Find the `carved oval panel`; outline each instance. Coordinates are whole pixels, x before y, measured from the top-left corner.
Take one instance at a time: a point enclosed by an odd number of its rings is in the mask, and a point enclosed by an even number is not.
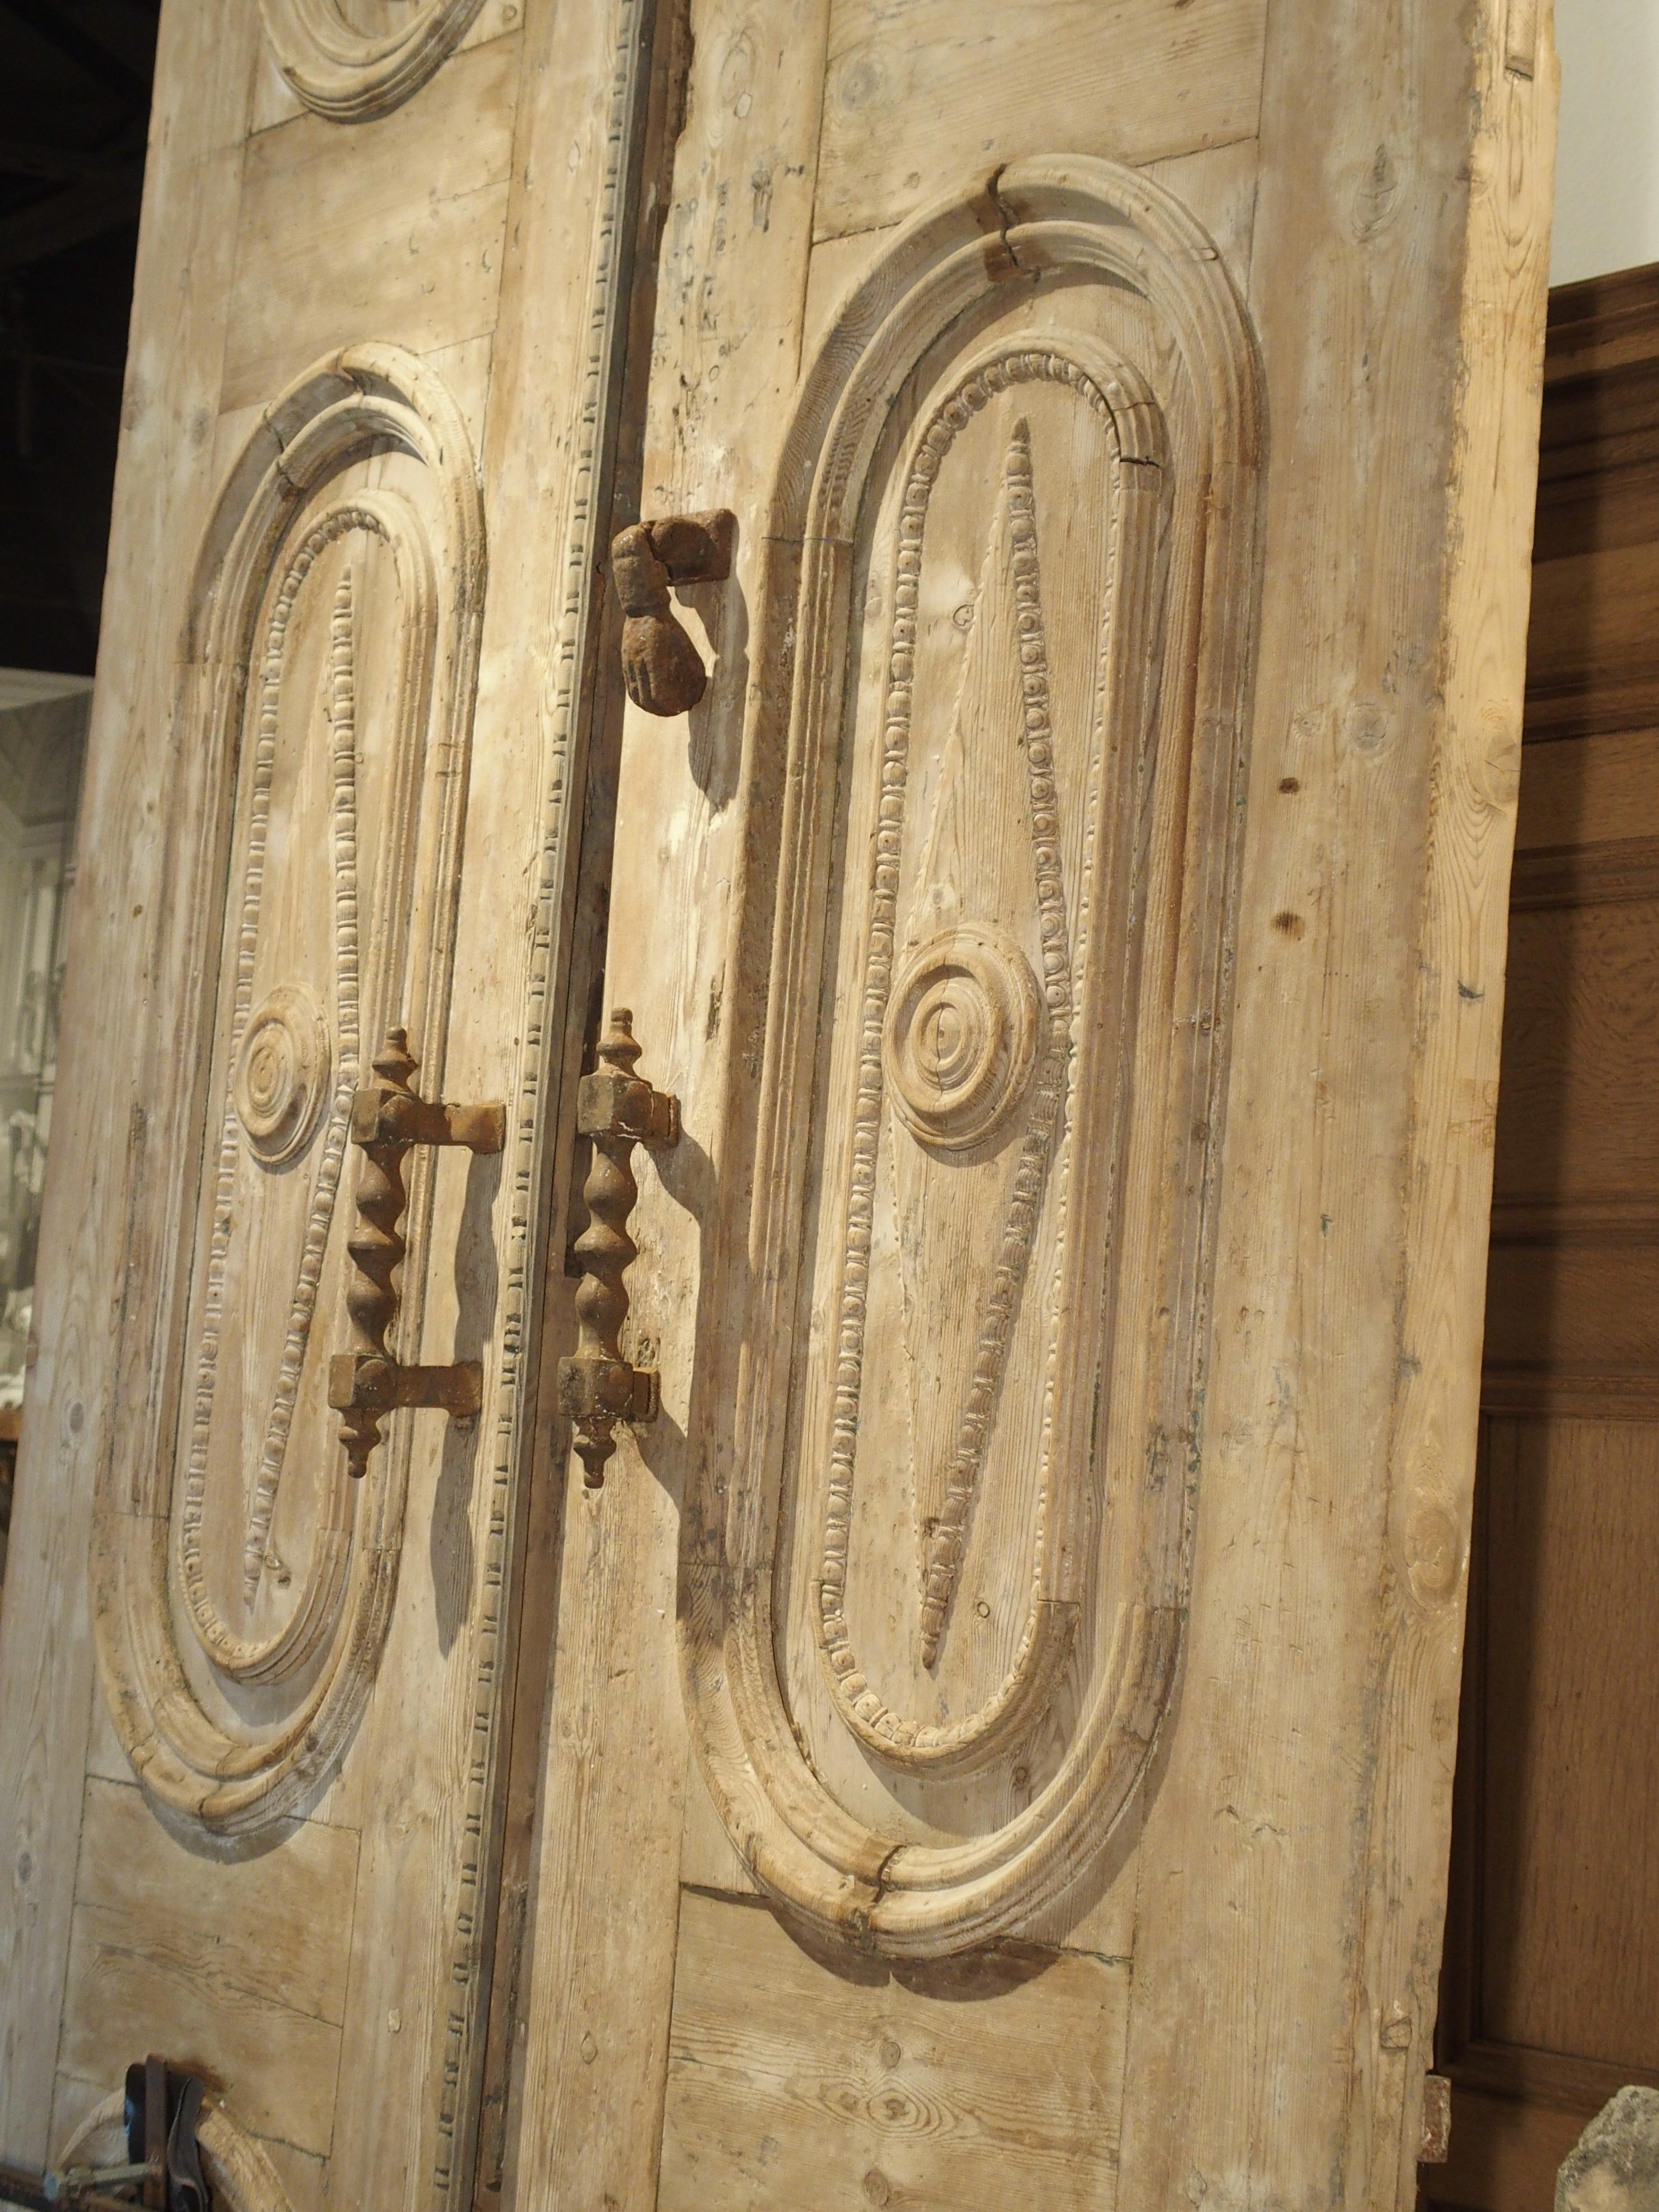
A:
[[[787,732],[751,731],[756,759],[781,761],[783,833],[757,1132],[745,1345],[731,1419],[710,1405],[710,1477],[688,1505],[685,1678],[695,1738],[730,1836],[759,1878],[802,1911],[899,1952],[946,1951],[1018,1930],[1078,1880],[1139,1784],[1178,1664],[1191,1486],[1199,1467],[1209,1224],[1224,1097],[1224,993],[1235,866],[1258,438],[1255,354],[1218,253],[1179,204],[1132,173],[1085,160],[1015,165],[998,182],[1014,220],[997,255],[970,201],[913,224],[845,310],[807,380],[774,508],[766,617],[798,637]]]
[[[459,44],[479,11],[483,0],[259,0],[266,32],[283,76],[308,107],[337,121],[349,122],[372,118],[398,106],[431,76]]]
[[[111,1515],[95,1540],[100,1646],[118,1725],[141,1776],[159,1796],[222,1829],[245,1832],[280,1816],[333,1757],[371,1687],[396,1572],[410,1437],[398,1423],[366,1483],[350,1481],[326,1395],[328,1356],[342,1338],[349,1268],[349,1139],[351,1098],[388,1024],[405,1020],[433,1076],[441,1069],[448,992],[447,920],[455,896],[483,577],[482,518],[465,425],[441,380],[398,349],[366,345],[319,365],[271,409],[230,476],[204,544],[183,659],[181,752],[207,763],[206,819],[227,824],[216,876],[190,907],[201,933],[191,961],[209,976],[199,1036],[173,1041],[185,1062],[205,1071],[199,1179],[179,1225],[186,1258],[167,1355],[177,1410],[171,1462],[156,1470],[151,1516]],[[417,1343],[424,1278],[406,1268],[402,1324]],[[411,1181],[410,1222],[419,1224],[428,1186]]]

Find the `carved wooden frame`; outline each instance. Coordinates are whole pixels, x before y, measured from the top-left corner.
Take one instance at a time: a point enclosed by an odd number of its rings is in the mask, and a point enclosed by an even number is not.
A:
[[[946,1954],[1015,1931],[1065,1890],[1106,1838],[1144,1776],[1176,1683],[1188,1583],[1192,1496],[1200,1463],[1203,1358],[1225,1080],[1226,1024],[1238,860],[1263,400],[1255,343],[1215,246],[1177,199],[1141,174],[1103,160],[1062,157],[1013,163],[994,180],[915,220],[842,307],[805,377],[772,505],[762,634],[795,626],[788,728],[750,731],[752,774],[775,776],[782,828],[746,1249],[741,1262],[753,1286],[732,1425],[717,1407],[718,1448],[695,1455],[683,1550],[682,1659],[687,1713],[706,1780],[732,1843],[763,1886],[814,1920],[898,1955]],[[793,1103],[813,1096],[827,874],[842,735],[850,589],[864,490],[895,392],[951,326],[981,309],[980,348],[964,378],[1017,349],[987,338],[986,302],[1035,270],[1095,276],[1138,291],[1183,360],[1197,410],[1196,652],[1176,712],[1162,711],[1164,772],[1187,781],[1179,858],[1150,884],[1170,952],[1159,978],[1139,985],[1126,1047],[1151,1097],[1154,1167],[1115,1202],[1171,1321],[1141,1315],[1144,1347],[1127,1366],[1150,1443],[1141,1467],[1118,1480],[1133,1530],[1139,1598],[1122,1608],[1099,1689],[1048,1788],[995,1833],[954,1846],[896,1841],[863,1825],[821,1783],[797,1736],[779,1673],[774,1576],[795,1357],[797,1256],[804,1247],[809,1118]],[[1113,414],[1118,456],[1151,459],[1161,433],[1144,384],[1129,364],[1098,359],[1085,372]],[[974,1764],[975,1750],[884,1739],[878,1723],[868,1747],[896,1764]],[[1055,1584],[1032,1617],[1060,1650],[1071,1594]],[[1139,713],[1129,678],[1119,708]]]
[[[428,0],[408,25],[377,37],[352,30],[343,19],[336,0],[259,0],[266,33],[285,80],[309,108],[337,122],[369,120],[395,108],[428,81],[459,43],[478,13],[483,0]]]
[[[383,537],[391,550],[405,605],[391,715],[398,754],[378,933],[435,1077],[441,1069],[485,568],[482,500],[465,419],[438,374],[398,347],[368,343],[332,355],[306,373],[264,416],[232,467],[204,537],[190,598],[174,717],[191,800],[179,811],[209,826],[179,856],[177,875],[187,973],[214,973],[229,886],[231,802],[260,684],[269,679],[276,623],[262,662],[255,629],[272,581],[296,587],[322,542],[355,527]],[[119,1740],[143,1785],[159,1802],[222,1834],[254,1834],[292,1811],[329,1768],[351,1732],[375,1680],[398,1577],[410,1448],[405,1416],[377,1473],[361,1486],[335,1467],[305,1586],[282,1632],[265,1644],[244,1643],[216,1617],[193,1563],[203,1480],[195,1448],[204,1387],[190,1379],[192,1333],[204,1359],[211,1329],[191,1331],[191,1279],[198,1230],[197,1177],[183,1176],[173,1198],[142,1357],[167,1379],[105,1479],[93,1535],[94,1626],[104,1688]],[[228,1732],[203,1705],[176,1639],[185,1623],[193,1627],[199,1658],[227,1681],[271,1685],[298,1676],[296,1705],[270,1734],[252,1740]],[[393,448],[423,464],[428,498],[371,488],[327,501],[327,486],[356,460]],[[357,1065],[348,1043],[338,1053],[323,1168],[334,1170],[321,1234],[339,1200],[338,1169]],[[202,1177],[213,1175],[212,1115],[222,1104],[227,1143],[236,1115],[234,1078],[222,1103],[197,1097],[189,1127],[202,1141]],[[246,1556],[256,1563],[274,1493],[263,1468],[253,1491]],[[219,1012],[209,993],[197,1060],[206,1066]],[[330,1317],[306,1313],[284,1371]],[[405,1292],[409,1328],[418,1331],[419,1280]],[[433,919],[412,945],[408,917],[417,904]],[[430,793],[417,843],[411,827],[422,785]],[[429,1176],[410,1197],[412,1214],[429,1202]],[[175,1542],[175,1462],[185,1481]],[[117,1342],[117,1366],[128,1370],[137,1350]],[[182,1041],[167,1038],[155,1048],[174,1063]]]

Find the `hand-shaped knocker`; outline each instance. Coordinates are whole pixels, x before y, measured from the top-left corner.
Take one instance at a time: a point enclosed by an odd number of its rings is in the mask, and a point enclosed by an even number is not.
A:
[[[729,577],[736,524],[732,512],[724,511],[640,522],[621,532],[611,542],[611,570],[624,615],[621,653],[625,686],[633,702],[652,714],[671,718],[687,711],[702,698],[708,678],[698,650],[672,611],[668,586],[697,581],[723,581]]]

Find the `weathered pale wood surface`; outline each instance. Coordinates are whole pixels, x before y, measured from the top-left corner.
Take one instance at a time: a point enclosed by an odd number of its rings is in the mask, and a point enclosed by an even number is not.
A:
[[[22,1447],[0,1634],[0,1815],[5,1821],[3,1910],[0,1910],[0,2137],[10,2156],[45,2158],[59,2009],[68,1954],[93,1665],[86,1567],[94,1480],[113,1418],[108,1347],[122,1299],[124,1226],[143,1147],[144,1123],[128,1109],[145,1019],[165,1018],[139,925],[154,908],[161,853],[152,827],[167,750],[179,599],[159,605],[155,582],[187,563],[215,489],[210,461],[234,258],[243,130],[258,38],[252,9],[220,13],[175,7],[166,12],[158,49],[145,222],[141,234],[102,640],[105,672],[94,699],[70,945],[57,1158],[74,1166],[54,1173],[46,1195],[29,1433]]]
[[[678,1505],[685,1481],[691,1333],[675,1324],[696,1294],[699,1235],[730,1233],[716,1197],[724,1163],[709,1146],[726,1040],[743,1040],[755,1010],[725,1000],[725,856],[708,852],[708,824],[733,825],[737,750],[750,675],[744,599],[759,572],[760,541],[740,527],[736,590],[700,586],[700,613],[716,635],[720,662],[694,719],[690,770],[678,725],[645,725],[642,762],[653,797],[617,817],[617,848],[635,886],[654,875],[661,896],[628,908],[629,961],[607,969],[612,1001],[635,988],[642,1073],[680,1097],[685,1134],[677,1149],[638,1169],[643,1189],[660,1176],[680,1200],[636,1217],[641,1254],[630,1273],[635,1345],[659,1346],[665,1413],[636,1450],[624,1442],[603,1492],[573,1492],[563,1557],[526,1990],[529,2011],[515,2189],[526,2207],[653,2201],[672,1993],[686,1757],[675,1633]],[[825,22],[823,0],[793,0],[758,38],[748,9],[721,6],[698,21],[663,242],[654,357],[688,333],[683,441],[647,441],[641,506],[647,514],[730,506],[742,517],[763,512],[771,453],[723,430],[726,416],[774,420],[799,372],[798,319],[808,248]],[[742,249],[722,252],[728,180],[763,167],[773,182],[763,205],[745,190],[735,225]],[[627,1905],[619,1911],[615,1874],[631,1868]],[[703,427],[716,391],[720,420]]]
[[[307,109],[259,51],[255,1],[170,0],[33,1413],[0,1647],[0,1774],[19,1778],[4,1941],[3,2147],[39,2156],[100,2108],[128,2019],[214,2068],[295,2203],[999,2205],[1042,2170],[1055,2203],[1386,2207],[1407,2194],[1429,2041],[1477,1370],[1552,90],[1547,9],[485,1],[416,89],[365,94],[372,120]],[[226,1091],[251,1134],[265,1079],[198,1018],[253,939],[204,885],[220,823],[252,822],[174,689],[178,642],[210,501],[264,477],[274,548],[292,524],[319,542],[295,585],[287,665],[325,702],[332,782],[274,678],[264,725],[281,802],[270,873],[284,962],[317,950],[287,836],[314,848],[360,767],[376,986],[416,1000],[433,1089],[507,1101],[499,1164],[422,1172],[399,1351],[481,1358],[486,1412],[471,1431],[405,1416],[356,1497],[319,1460],[319,1405],[295,1385],[310,1488],[244,1469],[281,1332],[242,1317],[282,1299],[304,1188],[223,1206],[195,1172]],[[626,1350],[661,1374],[655,1426],[623,1442],[605,1487],[528,1513],[531,1439],[562,1479],[538,1358],[562,1328],[567,1092],[607,926],[606,996],[633,1008],[645,1074],[683,1102],[679,1147],[641,1169]],[[627,717],[607,925],[610,756],[590,788],[585,756],[612,494],[650,515],[727,507],[738,518],[737,572],[678,611],[713,666],[688,718]],[[211,1410],[176,1348],[224,1231],[235,1328],[197,1329],[218,1364]],[[100,1481],[97,1602],[115,1713],[89,1730],[88,1626],[82,1578]],[[401,637],[434,658],[393,710]],[[753,1895],[757,1867],[805,1917],[787,1923]],[[392,735],[427,731],[421,772],[399,770]],[[173,1483],[193,1404],[206,1457]]]
[[[693,2212],[714,2196],[740,2212],[823,2212],[861,2201],[951,2212],[964,2203],[1031,2202],[1054,2212],[1092,2212],[1115,2201],[1117,2108],[1113,2089],[1129,2006],[1127,1961],[1019,1948],[940,1963],[900,1978],[882,1961],[830,1962],[795,1942],[764,1907],[688,1892],[683,1903],[673,2002],[659,2208],[664,2212]]]
[[[43,2160],[109,2091],[139,2039],[216,2079],[298,2204],[450,2203],[468,2189],[488,2017],[522,1534],[550,1212],[568,1178],[568,981],[597,902],[576,903],[598,572],[630,268],[621,249],[641,154],[624,113],[648,56],[652,10],[487,3],[424,84],[361,125],[327,121],[272,84],[255,1],[167,12],[139,286],[82,899],[73,1109],[62,1121],[55,1204],[78,1224],[41,1292],[39,1444],[5,1613],[3,1784],[14,1820],[0,2144]],[[483,1360],[486,1411],[474,1425],[398,1415],[360,1491],[338,1482],[319,1369],[344,1337],[341,1259],[355,1161],[331,1219],[303,1206],[332,1084],[352,1082],[341,975],[356,928],[362,1015],[405,995],[424,1094],[507,1102],[507,1149],[493,1163],[447,1155],[412,1176],[400,1356]],[[193,707],[191,654],[239,587],[258,614],[263,714],[228,715],[245,772],[234,803]],[[179,648],[210,500],[233,520],[285,440],[268,540]],[[321,1086],[303,1006],[264,1062],[200,1024],[239,959],[256,1014],[293,981],[327,1005]],[[222,1102],[234,1143],[263,1141],[283,1178],[239,1166],[233,1204],[198,1203],[195,1161],[219,1159]],[[103,1482],[95,1607],[117,1711],[93,1725],[85,1562],[94,1480]],[[299,1366],[284,1461],[266,1420],[286,1329]],[[309,1336],[291,1269],[305,1219],[323,1242]],[[228,920],[210,878],[222,805],[233,854],[264,845],[264,866],[234,862]],[[259,562],[301,559],[279,651]],[[268,411],[322,354],[342,362],[274,418]],[[356,912],[330,887],[356,831]],[[225,1290],[201,1304],[224,1222]],[[257,721],[270,768],[266,799],[250,766]],[[276,1503],[249,1539],[248,1500]]]
[[[1368,1847],[1361,2025],[1350,2169],[1378,2212],[1411,2194],[1422,2135],[1422,2075],[1432,2062],[1473,1502],[1510,851],[1515,830],[1554,148],[1556,70],[1550,11],[1496,0],[1477,21],[1476,128],[1457,329],[1461,362],[1495,356],[1513,365],[1510,375],[1465,391],[1453,440],[1438,655],[1442,701],[1433,734],[1427,875],[1419,933],[1400,1357],[1388,1466],[1389,1521],[1380,1589],[1382,1686]]]
[[[795,590],[790,548],[757,544],[792,378],[847,337],[837,316],[910,213],[963,175],[1051,147],[1079,88],[1109,76],[1082,149],[1144,161],[1205,221],[1250,309],[1265,371],[1269,436],[1229,1088],[1206,1392],[1192,1434],[1194,1581],[1183,1675],[1140,1800],[1073,1893],[1043,1910],[1043,1940],[1134,1959],[1126,2045],[1096,2053],[1123,2101],[1115,2203],[1409,2203],[1434,2001],[1474,1429],[1504,888],[1511,827],[1553,88],[1547,10],[1523,58],[1505,21],[1272,3],[1191,17],[1184,70],[1161,10],[1099,12],[1047,47],[1032,18],[830,9],[827,27],[780,15],[776,45],[718,9],[693,8],[696,62],[664,252],[646,466],[646,513],[732,506],[741,533],[735,586],[686,594],[685,621],[714,665],[708,701],[684,723],[628,723],[610,936],[609,998],[632,1006],[650,1078],[683,1099],[685,1146],[640,1173],[633,1351],[661,1369],[664,1413],[641,1457],[672,1498],[745,1478],[724,1413],[771,1342],[745,1343],[737,1231],[750,1204],[752,1106],[774,1024],[842,1019],[839,1000],[802,1012],[763,985],[777,856],[796,799],[735,737],[739,680],[748,732],[782,743],[780,601]],[[552,1838],[580,1838],[580,1873],[537,1917],[528,2102],[649,2110],[665,2059],[640,2020],[667,1984],[734,2086],[712,2086],[668,2030],[667,2133],[660,2177],[640,2146],[549,2132],[537,2202],[768,2191],[775,2126],[743,2111],[787,2033],[749,2035],[772,1995],[771,1948],[823,1991],[815,2084],[848,2075],[874,2008],[846,1953],[809,1971],[814,1942],[738,1904],[749,1805],[693,1782],[623,1794],[608,1769],[628,1720],[595,1709],[601,1655],[660,1757],[659,1566],[628,1556],[665,1522],[624,1455],[599,1501],[619,1553],[565,1575],[560,1644],[578,1659],[567,1708],[555,1667]],[[803,1668],[813,1761],[902,1839],[926,1814],[836,1743]],[[720,1632],[698,1595],[714,1537],[696,1522],[681,1562],[681,1640],[689,1682]],[[784,131],[768,63],[786,52],[797,88],[815,35],[827,40],[823,119]],[[572,1952],[616,1975],[561,2006],[560,1971]],[[571,2090],[586,2039],[633,2075]],[[977,210],[988,268],[1012,216],[988,197]],[[801,1298],[800,1340],[829,1327],[823,1285]],[[915,1534],[884,1498],[882,1540],[908,1557]],[[785,195],[797,169],[817,182],[810,211]],[[683,1854],[678,1906],[665,1869],[671,1834]],[[826,1158],[815,1206],[848,1171]],[[630,1631],[612,1593],[645,1600]],[[796,1263],[753,1247],[753,1270]],[[700,1748],[737,1771],[728,1741]]]
[[[258,1859],[216,1865],[191,1856],[159,1825],[135,1785],[89,1781],[81,1844],[84,1871],[76,1900],[61,2070],[84,2081],[118,2081],[138,2045],[211,2051],[220,2086],[246,2127],[319,2156],[330,2150],[349,1960],[332,1915],[313,1910],[315,1899],[350,1891],[356,1871],[357,1838],[344,1830],[296,1822],[285,1847]]]
[[[495,330],[501,283],[520,59],[519,40],[504,35],[451,60],[420,95],[385,116],[348,131],[323,117],[303,112],[249,139],[244,171],[242,231],[228,328],[222,403],[228,409],[264,401],[341,335],[390,335],[421,354]]]
[[[1540,213],[1499,211],[1497,267],[1446,214],[1464,164],[1456,28],[1431,9],[1401,19],[1280,8],[1273,13],[1251,285],[1273,422],[1249,850],[1240,921],[1240,993],[1210,1415],[1215,1443],[1200,1495],[1192,1641],[1181,1717],[1143,1844],[1124,2158],[1150,2204],[1202,2188],[1231,2203],[1285,2185],[1289,2142],[1329,2146],[1306,2170],[1338,2172],[1344,2203],[1409,2202],[1436,1970],[1473,1429],[1457,1425],[1476,1374],[1495,1027],[1438,1059],[1479,991],[1500,988],[1501,904],[1512,792],[1501,780],[1461,798],[1490,746],[1515,743],[1541,263]],[[1472,471],[1481,530],[1496,526],[1504,553],[1461,575],[1445,490],[1478,436],[1515,455],[1515,476]],[[1473,308],[1521,322],[1507,376],[1451,408],[1465,360],[1464,283]],[[1423,1604],[1431,1624],[1435,1689],[1377,1700],[1401,1616]],[[1195,2032],[1216,2057],[1178,2122],[1168,2085]],[[1422,1460],[1402,1479],[1389,1457],[1406,1419],[1429,1421]],[[1468,1240],[1471,1265],[1431,1315],[1453,1234]],[[1353,88],[1311,127],[1316,82]],[[1498,27],[1484,23],[1475,68],[1490,74]],[[1510,186],[1509,149],[1476,170]],[[1474,696],[1441,704],[1453,669]],[[1464,673],[1462,656],[1486,651],[1491,674]],[[1425,1409],[1408,1396],[1420,1360]]]
[[[1040,150],[1099,154],[1137,164],[1256,137],[1261,106],[1267,0],[1186,0],[1178,9],[1081,0],[1031,0],[1018,8],[964,9],[953,0],[913,0],[897,17],[875,0],[836,0],[831,9],[813,227],[815,239],[832,238],[896,222],[932,199],[945,179],[980,168],[987,176],[1010,157]]]

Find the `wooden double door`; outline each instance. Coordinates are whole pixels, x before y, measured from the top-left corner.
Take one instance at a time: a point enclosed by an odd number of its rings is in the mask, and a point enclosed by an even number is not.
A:
[[[226,2205],[1170,2207],[1410,2202],[1433,2027],[1468,1542],[1554,100],[1547,3],[917,0],[166,0],[1,1677],[0,2150],[38,2161],[96,2146],[125,2062],[153,2048],[210,2078],[209,2169]]]

